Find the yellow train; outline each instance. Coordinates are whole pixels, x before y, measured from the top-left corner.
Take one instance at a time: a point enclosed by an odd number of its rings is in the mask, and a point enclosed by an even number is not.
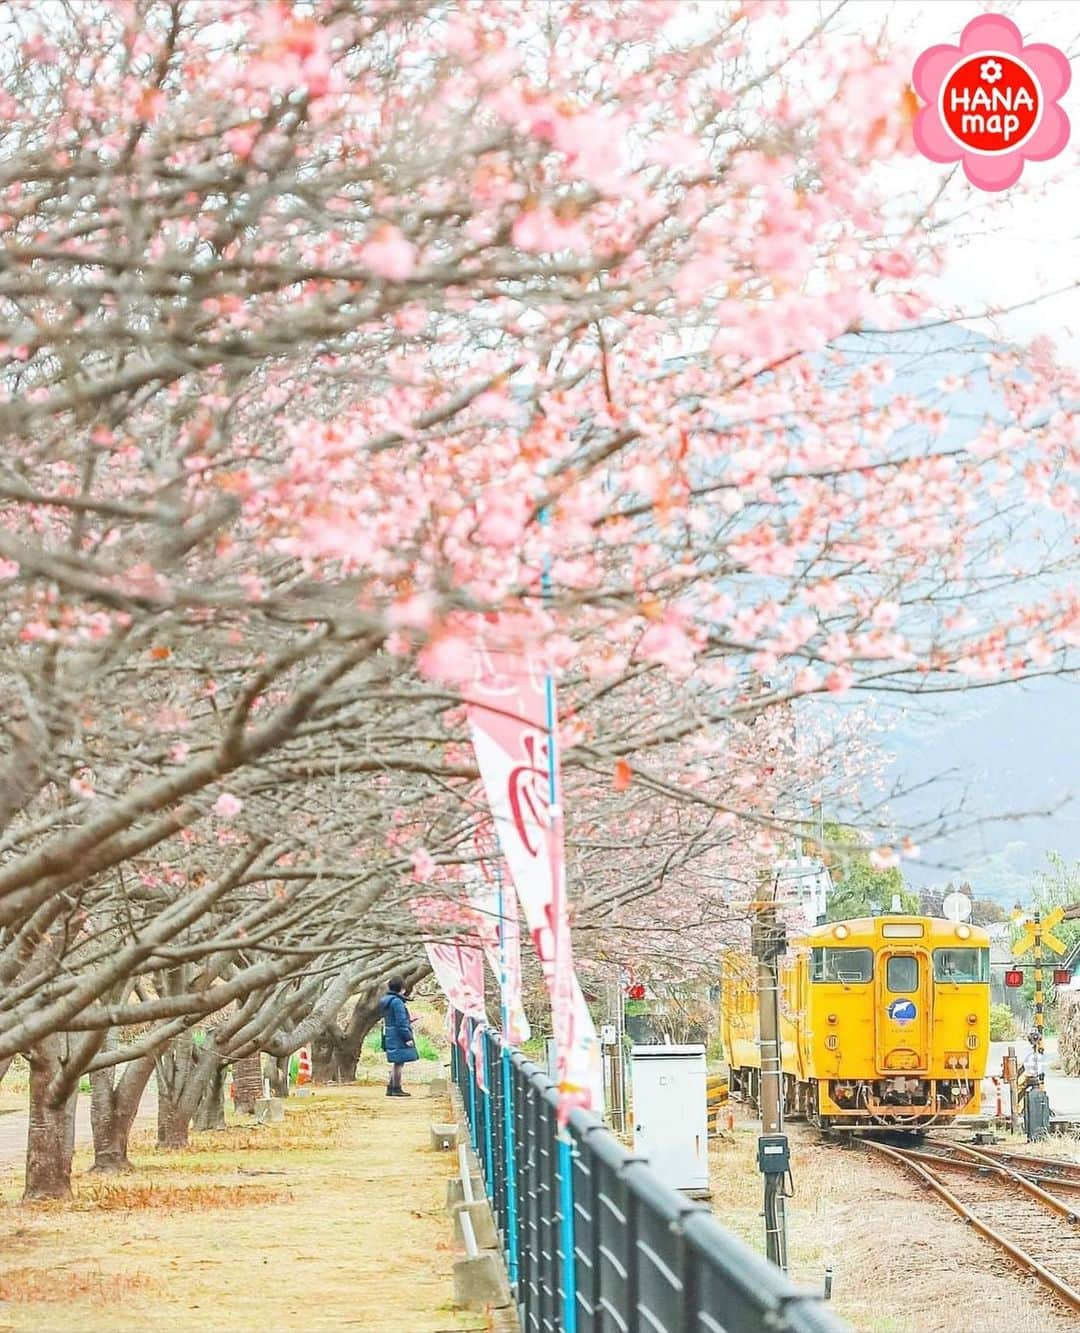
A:
[[[823,924],[794,939],[779,963],[785,1113],[825,1128],[858,1128],[875,1125],[923,1126],[978,1112],[989,1044],[989,936],[971,924],[926,917],[888,915]],[[721,1027],[732,1093],[756,1102],[761,1077],[756,972],[754,961],[732,954],[725,962],[721,995]]]

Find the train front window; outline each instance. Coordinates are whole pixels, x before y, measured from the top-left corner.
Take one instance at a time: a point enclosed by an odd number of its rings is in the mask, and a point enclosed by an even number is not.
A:
[[[911,993],[918,990],[919,978],[919,970],[918,959],[912,956],[896,955],[888,958],[886,978],[887,989],[892,993]]]
[[[987,983],[989,979],[989,950],[976,948],[945,948],[934,950],[934,979],[939,982],[968,983]]]
[[[848,984],[870,982],[873,974],[873,952],[866,948],[839,948],[828,947],[812,949],[812,981]]]

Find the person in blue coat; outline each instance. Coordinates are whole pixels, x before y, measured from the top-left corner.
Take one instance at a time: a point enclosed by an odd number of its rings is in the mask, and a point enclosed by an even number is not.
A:
[[[391,1068],[386,1095],[394,1097],[407,1097],[412,1095],[402,1088],[402,1073],[404,1065],[418,1059],[410,1017],[404,1000],[405,982],[397,976],[388,979],[387,992],[380,1000],[379,1007],[383,1022],[383,1046]]]

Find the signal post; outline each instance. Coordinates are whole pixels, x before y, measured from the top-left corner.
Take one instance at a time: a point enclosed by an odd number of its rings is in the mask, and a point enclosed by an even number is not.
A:
[[[752,925],[752,951],[757,961],[760,1061],[759,1102],[763,1129],[758,1141],[758,1166],[763,1175],[766,1256],[782,1270],[787,1271],[787,1248],[784,1183],[790,1179],[790,1156],[787,1138],[783,1132],[782,1057],[779,1006],[778,960],[786,948],[786,932],[778,918],[776,901],[755,903],[756,915]]]
[[[1036,1056],[1044,1053],[1045,1019],[1045,1005],[1044,948],[1060,955],[1066,952],[1066,944],[1052,933],[1054,929],[1065,917],[1065,909],[1058,907],[1043,915],[1038,909],[1022,922],[1023,932],[1013,946],[1012,953],[1019,957],[1031,951],[1032,955],[1031,963],[1014,965],[1005,974],[1005,985],[1014,988],[1023,984],[1023,967],[1029,966],[1033,969],[1034,991],[1034,1029],[1036,1036]],[[1012,1097],[1012,1128],[1016,1131],[1016,1062],[1012,1047],[1004,1064],[1010,1076],[1010,1086]],[[1067,984],[1071,974],[1066,970],[1053,969],[1054,984]],[[1044,1083],[1045,1074],[1041,1072],[1034,1081],[1038,1087]],[[1026,1094],[1026,1082],[1021,1095]],[[1034,1131],[1029,1127],[1029,1137]]]

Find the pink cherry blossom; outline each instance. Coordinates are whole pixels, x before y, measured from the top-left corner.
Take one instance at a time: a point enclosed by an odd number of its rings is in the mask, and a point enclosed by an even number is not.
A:
[[[243,807],[243,802],[233,794],[224,791],[218,797],[213,806],[213,812],[219,819],[230,820],[240,813]]]
[[[361,261],[375,273],[391,282],[404,282],[412,275],[416,267],[417,259],[415,246],[405,238],[399,229],[393,226],[384,226],[360,250]]]
[[[571,216],[559,216],[549,207],[532,207],[518,214],[512,228],[512,237],[514,244],[523,250],[534,253],[555,252],[567,250],[577,253],[584,253],[588,247],[588,237],[581,223]]]
[[[429,852],[423,848],[418,848],[411,853],[410,860],[413,879],[419,882],[428,882],[433,876],[436,869],[436,862]]]
[[[900,863],[900,859],[895,849],[887,846],[873,848],[870,852],[868,857],[871,867],[880,872],[896,868]]]

